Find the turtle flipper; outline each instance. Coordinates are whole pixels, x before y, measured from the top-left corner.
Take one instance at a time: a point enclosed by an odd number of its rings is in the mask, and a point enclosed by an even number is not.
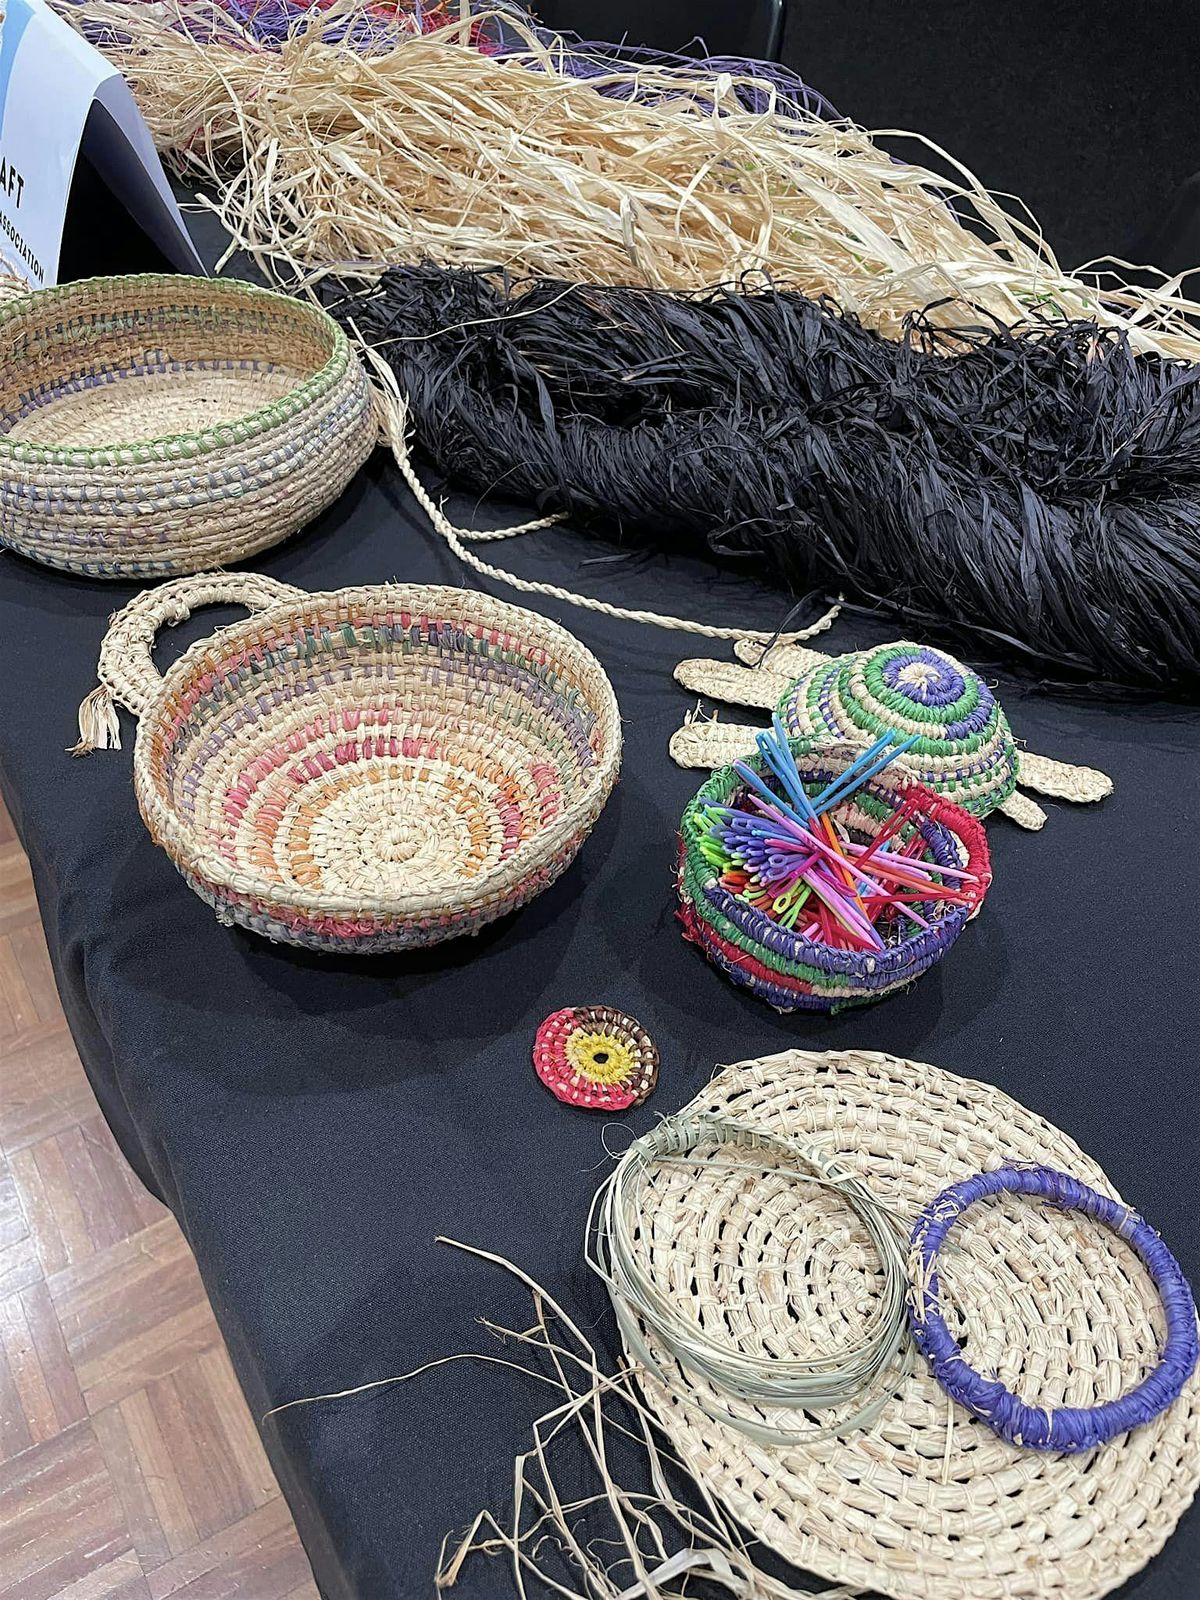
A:
[[[1038,831],[1044,826],[1047,819],[1045,811],[1020,791],[1016,790],[996,808],[1023,829]]]
[[[753,668],[781,674],[792,680],[829,660],[830,656],[798,644],[782,643],[766,648],[758,641],[750,639],[735,641],[734,652],[738,659]]]
[[[679,662],[674,672],[675,679],[687,689],[727,703],[772,710],[791,685],[794,676],[767,668],[753,669],[710,658],[693,658]]]
[[[1022,784],[1042,794],[1079,803],[1097,802],[1113,792],[1113,782],[1106,774],[1089,767],[1072,765],[1021,750],[1018,756],[1018,776]]]
[[[687,722],[675,732],[670,741],[669,750],[674,761],[682,767],[714,770],[755,754],[757,735],[763,730],[756,726],[728,723],[696,717]]]

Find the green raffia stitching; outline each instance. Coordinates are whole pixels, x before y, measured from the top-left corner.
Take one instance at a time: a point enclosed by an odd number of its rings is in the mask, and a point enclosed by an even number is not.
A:
[[[187,459],[249,441],[289,421],[330,390],[342,378],[352,355],[345,331],[324,310],[298,300],[287,305],[288,312],[328,338],[332,353],[319,371],[298,382],[289,392],[239,419],[236,429],[225,423],[197,433],[167,434],[148,440],[95,448],[46,446],[27,441],[13,441],[0,434],[0,461],[60,466],[105,467],[140,464],[176,459],[172,446]],[[218,297],[211,309],[214,329],[226,325],[228,318],[219,315],[223,295],[233,305],[247,296],[263,301],[267,322],[287,326],[280,314],[278,294],[238,280],[199,279],[167,274],[140,274],[119,280],[133,296],[141,290],[161,290],[169,300],[197,287]],[[110,281],[99,277],[36,291],[38,306],[73,296],[92,284]],[[46,340],[47,346],[78,345],[78,338],[68,336],[98,325],[94,317],[80,317],[57,324],[62,339]],[[0,338],[7,323],[27,313],[29,298],[22,298],[0,305]],[[172,306],[181,316],[163,327],[198,325],[185,307]],[[39,341],[32,334],[13,347],[15,351]],[[152,315],[153,308],[129,315]]]
[[[998,737],[1002,747],[997,759],[982,771],[963,777],[939,774],[923,779],[939,792],[955,797],[969,812],[987,814],[1008,799],[1017,789],[1018,777],[1015,744],[1008,719],[997,701],[987,728],[951,742],[921,733],[905,755],[908,762],[920,757],[936,760],[954,756],[972,757]],[[825,718],[820,705],[820,696],[832,677],[842,692],[841,704],[854,724],[876,736],[895,731],[895,725],[858,700],[849,682],[850,673],[860,657],[856,653],[815,668],[805,675],[804,703],[810,723],[824,728]],[[790,732],[812,740],[813,734],[800,733],[794,684],[782,695],[775,708]],[[883,702],[892,704],[888,697],[894,693],[881,681],[878,686],[864,669],[870,690]],[[912,703],[899,696],[896,711],[906,724],[915,721]],[[978,690],[973,680],[971,708],[978,702]],[[898,646],[889,652],[878,652],[889,659],[904,647]]]

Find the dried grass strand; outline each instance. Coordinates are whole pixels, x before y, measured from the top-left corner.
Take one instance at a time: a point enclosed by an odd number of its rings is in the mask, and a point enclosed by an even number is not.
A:
[[[526,55],[497,58],[463,47],[487,13],[369,55],[327,38],[331,15],[352,23],[365,0],[344,0],[270,51],[238,39],[227,14],[214,41],[214,0],[167,0],[153,7],[114,0],[56,0],[64,15],[97,39],[129,80],[158,147],[180,175],[200,182],[232,242],[278,284],[311,287],[329,273],[373,278],[388,264],[426,260],[447,266],[484,265],[585,282],[696,290],[759,271],[812,297],[830,296],[873,328],[896,338],[908,312],[934,304],[933,318],[953,326],[968,306],[1011,325],[1034,312],[1126,329],[1134,347],[1197,359],[1200,337],[1187,321],[1200,307],[1183,296],[1179,274],[1149,287],[1107,286],[1063,270],[1035,224],[1011,215],[965,166],[932,141],[904,135],[954,175],[949,179],[920,161],[899,164],[862,128],[801,113],[764,78],[638,63],[589,82],[560,74],[561,47],[526,28]],[[738,95],[749,86],[767,110],[748,110]],[[600,92],[627,81],[636,99]]]

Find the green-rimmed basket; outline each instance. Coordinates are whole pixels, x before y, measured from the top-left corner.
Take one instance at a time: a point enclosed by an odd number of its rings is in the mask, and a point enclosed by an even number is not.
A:
[[[0,543],[52,567],[94,577],[151,578],[192,572],[245,559],[295,532],[338,496],[372,449],[378,429],[366,377],[342,330],[320,308],[237,281],[162,274],[86,280],[13,298],[0,306]]]

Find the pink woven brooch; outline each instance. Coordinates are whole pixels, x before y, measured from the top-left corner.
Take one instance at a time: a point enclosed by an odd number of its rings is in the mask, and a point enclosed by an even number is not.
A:
[[[607,1007],[573,1007],[560,1010],[547,1017],[539,1027],[533,1047],[533,1063],[540,1079],[560,1101],[590,1110],[621,1111],[641,1103],[650,1095],[658,1079],[659,1051],[642,1026],[634,1018]]]

